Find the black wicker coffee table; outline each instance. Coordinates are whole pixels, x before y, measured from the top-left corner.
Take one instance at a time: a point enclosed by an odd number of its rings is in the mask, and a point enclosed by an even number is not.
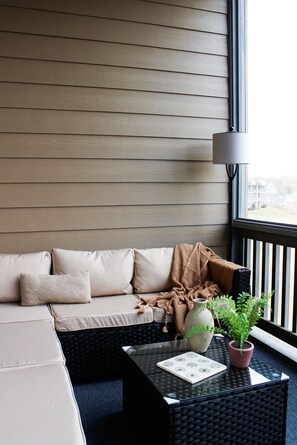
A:
[[[132,423],[142,423],[146,436],[152,434],[147,443],[183,445],[197,444],[202,445],[274,445],[285,444],[288,385],[289,380],[287,376],[273,369],[266,364],[254,358],[247,369],[238,369],[230,366],[226,340],[220,336],[214,336],[210,347],[204,355],[211,359],[227,365],[227,370],[193,385],[159,368],[156,363],[189,351],[186,341],[182,340],[134,346],[123,348],[125,359],[125,369],[123,385],[123,406]]]

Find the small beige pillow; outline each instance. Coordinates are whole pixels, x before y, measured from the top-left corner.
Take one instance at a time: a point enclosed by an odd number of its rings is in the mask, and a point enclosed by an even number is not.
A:
[[[20,273],[20,282],[21,304],[23,306],[33,306],[41,304],[54,303],[87,303],[91,302],[90,280],[89,271],[84,271],[74,275],[52,275],[30,274]]]

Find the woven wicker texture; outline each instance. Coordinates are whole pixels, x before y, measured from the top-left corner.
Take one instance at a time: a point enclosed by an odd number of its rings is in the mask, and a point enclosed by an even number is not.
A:
[[[248,269],[238,269],[238,270],[234,272],[233,277],[232,290],[231,294],[235,299],[240,293],[245,292],[249,292],[251,291],[250,282],[251,271]]]
[[[284,405],[286,401],[286,391],[283,384],[279,384],[272,387],[268,387],[205,401],[181,406],[170,410],[170,431],[169,444],[180,444],[223,445],[240,443],[242,445],[271,445],[284,444],[285,431],[284,412]]]
[[[59,337],[66,360],[66,364],[72,381],[74,382],[90,380],[97,380],[104,377],[121,376],[123,372],[123,367],[122,346],[155,342],[167,341],[174,338],[174,328],[173,323],[170,324],[168,334],[162,333],[163,324],[153,323],[143,325],[129,326],[124,328],[96,329],[82,331],[68,332],[58,332]]]

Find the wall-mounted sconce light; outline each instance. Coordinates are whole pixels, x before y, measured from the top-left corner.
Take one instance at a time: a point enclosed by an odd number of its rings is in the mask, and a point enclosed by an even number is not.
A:
[[[213,164],[225,164],[227,172],[229,179],[233,180],[236,175],[238,168],[238,164],[246,164],[250,163],[249,137],[248,133],[242,133],[234,131],[229,131],[229,132],[213,134]]]
[[[228,259],[231,260],[232,252],[232,242],[233,220],[233,186],[232,182],[237,174],[239,164],[246,164],[250,163],[250,156],[249,137],[248,133],[235,132],[232,128],[230,131],[223,133],[219,133],[213,134],[213,164],[225,164],[227,173],[229,180],[229,228],[228,251]]]

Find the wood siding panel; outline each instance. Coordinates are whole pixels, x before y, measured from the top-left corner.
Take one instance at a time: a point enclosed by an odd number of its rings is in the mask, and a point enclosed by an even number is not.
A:
[[[96,112],[70,111],[51,110],[17,109],[12,109],[4,108],[0,110],[0,132],[30,133],[71,134],[131,136],[188,138],[194,138],[211,139],[213,132],[227,131],[228,127],[228,121],[219,119],[197,118],[182,117],[158,115],[128,114]]]
[[[227,231],[226,226],[220,224],[209,226],[187,226],[152,228],[137,228],[96,230],[74,231],[48,232],[28,232],[26,233],[0,234],[1,253],[13,253],[32,252],[46,250],[50,251],[54,247],[78,250],[89,250],[112,249],[131,247],[144,248],[173,246],[178,243],[191,243],[202,242],[212,248],[223,247],[226,242],[227,236]]]
[[[13,59],[2,57],[0,63],[1,80],[9,82],[20,82],[24,83],[78,86],[90,87],[111,88],[119,90],[133,90],[146,91],[215,97],[228,98],[228,85],[227,78],[202,75],[195,75],[188,73],[166,72],[166,71],[119,67],[60,62],[19,59]]]
[[[210,204],[228,204],[228,190],[227,183],[223,184],[219,183],[39,183],[37,188],[35,184],[30,183],[10,184],[0,184],[0,208],[7,208],[72,207],[77,206],[81,207],[96,206],[115,206],[120,205],[124,202],[127,205],[142,205],[144,202],[147,205],[161,205]],[[181,211],[184,211],[184,207],[181,207]]]
[[[212,133],[228,130],[227,0],[168,0],[164,1],[116,0],[10,0],[0,5],[0,252],[30,252],[58,247],[85,250],[131,247],[173,246],[180,242],[194,243],[200,241],[212,247],[220,256],[226,253],[228,203],[228,183],[224,167],[212,164]]]
[[[40,60],[61,61],[107,65],[114,65],[128,67],[163,70],[185,73],[210,75],[227,77],[227,62],[225,56],[216,55],[147,47],[83,40],[79,40],[55,37],[39,36],[18,33],[0,32],[0,55],[8,57],[27,58]]]
[[[212,144],[210,140],[200,139],[184,139],[164,138],[109,136],[86,135],[36,134],[22,134],[0,133],[0,157],[13,158],[13,157],[28,158],[77,158],[122,159],[142,159],[187,160],[212,161]]]
[[[225,14],[220,14],[222,7],[226,7],[227,1],[221,0],[222,5],[216,10],[208,11],[206,2],[204,1],[200,10],[198,1],[198,10],[171,6],[155,2],[151,4],[145,1],[133,0],[74,0],[9,0],[9,5],[50,11],[61,12],[120,20],[125,20],[133,22],[147,23],[185,29],[212,32],[222,34],[227,34],[227,20]],[[211,10],[213,5],[211,0],[209,9]],[[8,4],[6,0],[3,5]]]
[[[225,2],[221,0],[162,0],[162,4],[174,5],[178,6],[191,8],[196,9],[203,9],[211,11],[226,13],[227,13],[227,7],[226,2]],[[157,0],[146,0],[146,1],[150,2],[154,2]]]
[[[11,183],[74,182],[132,182],[159,182],[157,183],[168,182],[176,183],[183,182],[222,182],[227,181],[224,169],[219,165],[214,165],[211,163],[205,163],[189,161],[164,161],[146,160],[145,162],[137,160],[133,160],[63,159],[55,160],[57,159],[8,159],[6,158],[1,160],[0,167],[0,183]]]
[[[0,210],[0,233],[33,232],[42,230],[43,231],[117,229],[155,227],[164,227],[205,225],[226,224],[226,205],[200,205],[196,206],[184,205],[182,207],[178,205],[152,206],[141,206],[86,207],[82,208],[81,207],[25,209],[4,209]]]
[[[135,23],[127,21],[110,20],[98,18],[75,15],[68,15],[46,11],[26,10],[0,6],[0,28],[4,31],[17,32],[42,35],[66,37],[70,38],[119,43],[119,35],[120,37],[120,43],[161,48],[174,49],[223,55],[227,55],[227,39],[225,35],[216,34],[165,27],[153,25]]]
[[[143,114],[153,114],[169,116],[181,116],[194,117],[217,118],[228,119],[227,106],[228,104],[227,99],[201,96],[192,96],[177,94],[143,92],[110,90],[110,89],[57,86],[29,85],[4,82],[0,84],[0,94],[2,107],[60,110],[98,111],[103,112]]]

